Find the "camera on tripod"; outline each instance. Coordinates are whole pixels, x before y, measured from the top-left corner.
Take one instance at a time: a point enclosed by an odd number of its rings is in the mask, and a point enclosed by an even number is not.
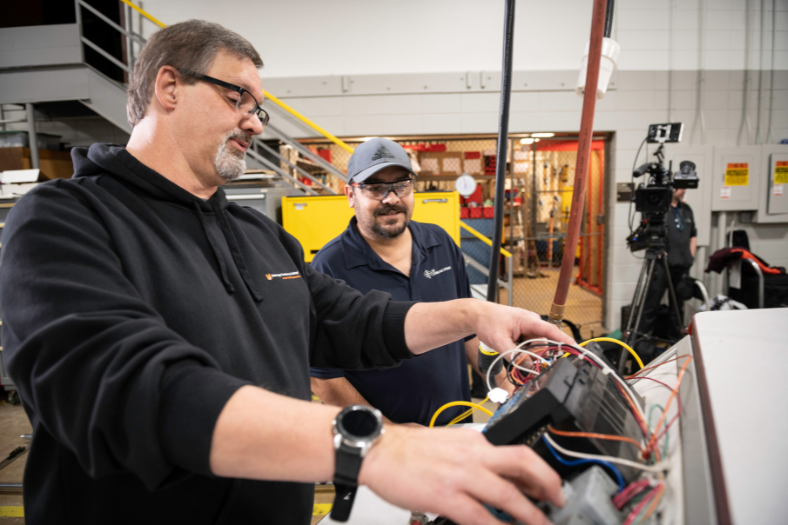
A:
[[[698,187],[699,182],[694,163],[690,161],[681,161],[678,173],[672,173],[672,160],[666,169],[664,162],[664,143],[680,142],[683,130],[683,123],[650,124],[646,142],[661,144],[655,153],[656,161],[644,164],[633,171],[633,177],[645,177],[645,183],[640,183],[635,192],[634,199],[636,211],[642,214],[641,225],[626,239],[630,250],[634,252],[649,248],[664,250],[666,244],[665,215],[670,209],[674,189],[693,189]]]

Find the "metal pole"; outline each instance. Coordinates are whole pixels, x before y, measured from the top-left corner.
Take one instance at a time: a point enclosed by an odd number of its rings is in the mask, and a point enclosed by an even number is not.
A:
[[[131,7],[127,5],[126,7],[125,20],[125,26],[128,32],[126,35],[127,57],[127,63],[129,67],[128,78],[128,82],[131,83],[131,79],[133,72],[134,65],[133,54],[133,41],[131,37],[132,27],[132,12]]]
[[[28,128],[29,147],[31,159],[31,167],[34,169],[40,169],[38,145],[35,125],[34,106],[30,103],[26,103],[25,105]]]
[[[75,7],[76,25],[77,23],[80,39],[83,34],[83,28],[82,15],[80,5],[80,0],[75,0]],[[80,44],[79,48],[80,50],[80,61],[85,62],[84,50],[84,46]]]
[[[508,299],[507,303],[509,307],[513,306],[513,290],[514,292],[513,283],[513,256],[511,256],[506,258],[507,264],[508,286]]]
[[[515,0],[507,0],[505,6],[504,43],[502,71],[502,77],[498,140],[497,145],[497,157],[494,206],[495,206],[493,243],[490,257],[487,298],[491,302],[496,302],[498,289],[497,280],[498,275],[501,243],[503,232],[503,206],[508,144],[508,130],[511,87],[512,63],[514,28]]]

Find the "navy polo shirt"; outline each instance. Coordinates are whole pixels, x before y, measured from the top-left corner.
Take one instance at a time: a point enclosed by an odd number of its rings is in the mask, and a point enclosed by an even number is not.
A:
[[[437,302],[472,297],[462,254],[458,246],[442,228],[436,225],[410,221],[409,226],[413,241],[411,273],[408,277],[379,257],[358,231],[356,218],[352,217],[348,227],[342,234],[325,245],[314,257],[311,265],[319,271],[345,282],[363,293],[374,289],[389,293],[395,301]],[[355,371],[334,369],[311,368],[311,377],[322,378],[345,377],[369,403],[380,410],[390,420],[397,423],[415,422],[427,426],[435,411],[446,403],[459,400],[470,401],[470,389],[464,340],[460,340],[402,362],[398,367],[382,370]],[[446,424],[468,408],[453,407],[442,412],[435,424]]]

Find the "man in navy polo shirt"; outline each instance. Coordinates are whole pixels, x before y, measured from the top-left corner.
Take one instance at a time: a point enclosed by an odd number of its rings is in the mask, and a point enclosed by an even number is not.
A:
[[[348,184],[344,190],[355,215],[344,232],[321,249],[311,263],[315,269],[345,282],[363,293],[374,289],[390,293],[394,300],[434,302],[472,297],[461,250],[440,226],[410,221],[414,206],[413,190],[415,174],[407,154],[401,146],[387,139],[375,138],[357,147],[348,164]],[[387,419],[397,423],[418,423],[427,426],[435,411],[448,401],[471,400],[467,363],[477,368],[479,339],[470,336],[386,370],[346,371],[335,369],[311,368],[312,391],[326,403],[340,406],[363,404],[377,407]],[[468,408],[454,407],[442,412],[435,424],[446,424]],[[505,388],[508,383],[503,375],[496,380]]]

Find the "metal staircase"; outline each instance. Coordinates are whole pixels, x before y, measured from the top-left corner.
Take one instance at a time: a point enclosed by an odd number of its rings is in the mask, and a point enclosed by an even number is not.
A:
[[[75,0],[76,17],[77,23],[0,29],[0,104],[26,105],[49,102],[76,100],[130,135],[131,129],[126,116],[126,85],[111,79],[86,62],[84,49],[91,49],[125,72],[126,79],[132,75],[135,61],[135,48],[145,44],[145,39],[131,28],[130,23],[125,29],[83,0]],[[252,169],[261,168],[273,172],[276,178],[308,194],[317,194],[319,189],[324,193],[337,194],[331,187],[284,156],[279,149],[257,136],[247,152],[247,166]],[[126,56],[121,60],[84,36],[82,29],[83,8],[118,32],[126,39]],[[345,174],[273,125],[266,127],[266,135],[293,149],[310,162],[320,167],[330,176],[346,182]],[[129,2],[124,1],[129,11],[133,8],[160,26],[164,25]],[[35,130],[29,121],[31,143],[34,143]],[[292,111],[275,97],[269,97],[286,109]],[[299,176],[310,181],[310,186],[299,180]],[[33,166],[37,167],[37,159],[33,159]]]

